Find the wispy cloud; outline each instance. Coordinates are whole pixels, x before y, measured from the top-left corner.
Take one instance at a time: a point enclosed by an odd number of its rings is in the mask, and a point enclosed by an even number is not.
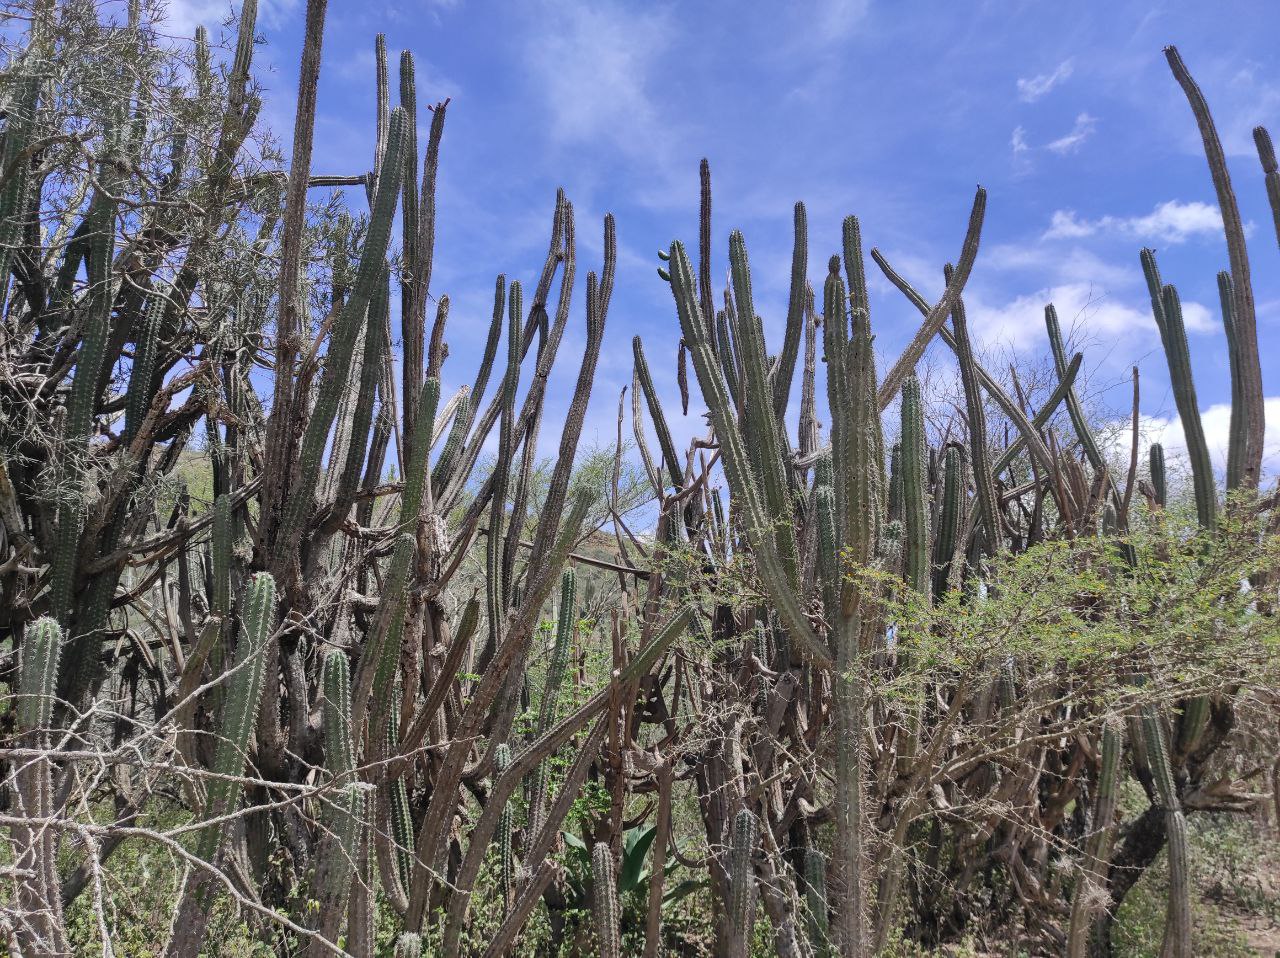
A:
[[[864,19],[869,7],[869,0],[824,0],[816,5],[817,22],[819,29],[817,33],[820,42],[830,42],[844,38]]]
[[[1216,206],[1198,201],[1183,203],[1175,199],[1157,205],[1152,212],[1141,216],[1128,217],[1106,216],[1094,220],[1082,219],[1072,210],[1058,210],[1053,213],[1049,228],[1043,235],[1044,239],[1077,239],[1098,235],[1112,234],[1162,242],[1169,245],[1181,243],[1195,236],[1219,234],[1222,228],[1220,212]]]
[[[608,5],[582,7],[554,3],[540,20],[545,28],[527,46],[530,65],[551,118],[552,138],[565,144],[606,140],[651,148],[654,144],[648,133],[661,140],[663,127],[650,90],[649,75],[672,35],[665,14]],[[636,135],[637,129],[646,131],[646,136]]]
[[[1096,131],[1097,119],[1086,112],[1079,113],[1071,130],[1065,135],[1048,143],[1046,149],[1059,154],[1064,155],[1076,152],[1083,144]]]
[[[1061,63],[1054,71],[1029,78],[1018,78],[1016,83],[1019,99],[1024,102],[1030,103],[1040,99],[1071,76],[1073,71],[1073,61],[1069,58]]]
[[[1011,137],[1010,144],[1012,151],[1015,155],[1026,153],[1030,148],[1026,138],[1025,130],[1022,126],[1018,126],[1013,131]]]

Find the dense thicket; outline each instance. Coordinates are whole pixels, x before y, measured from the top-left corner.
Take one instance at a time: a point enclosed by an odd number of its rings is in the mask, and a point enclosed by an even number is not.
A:
[[[1192,955],[1186,816],[1256,808],[1272,760],[1259,733],[1276,689],[1276,496],[1260,492],[1264,396],[1244,230],[1209,110],[1174,49],[1166,54],[1199,122],[1226,229],[1230,268],[1219,275],[1234,402],[1224,487],[1217,484],[1199,418],[1178,292],[1141,253],[1190,456],[1186,496],[1168,477],[1161,447],[1141,448],[1135,368],[1132,429],[1119,445],[1098,436],[1076,388],[1084,373],[1047,305],[1053,381],[1038,391],[984,367],[961,297],[978,253],[987,195],[980,190],[942,297],[930,303],[873,248],[869,256],[923,316],[909,347],[879,376],[860,224],[850,215],[818,293],[810,284],[806,208],[796,204],[790,293],[782,343],[766,342],[742,234],[728,238],[729,287],[714,290],[710,171],[703,162],[697,264],[679,241],[660,254],[679,325],[680,409],[708,409],[706,434],[679,450],[637,336],[630,416],[620,400],[617,449],[603,457],[578,451],[616,276],[615,221],[605,216],[602,266],[578,282],[573,203],[556,196],[546,259],[526,283],[497,275],[488,339],[468,387],[441,394],[450,299],[432,286],[436,196],[447,101],[420,110],[411,53],[400,56],[397,106],[379,36],[371,169],[318,174],[311,163],[326,2],[309,0],[292,153],[287,165],[259,124],[253,69],[256,0],[244,0],[225,63],[201,30],[191,46],[170,46],[136,1],[118,23],[87,0],[36,0],[26,34],[5,49],[0,194],[0,764],[2,936],[23,955],[107,954],[154,918],[117,904],[114,864],[149,848],[182,883],[153,889],[169,957],[221,953],[231,926],[279,954],[533,953],[695,953],[859,956],[1012,929],[1035,954],[1109,955],[1116,907],[1167,846],[1166,955]],[[954,405],[914,374],[936,337],[953,352],[960,376]],[[564,417],[543,423],[556,360],[581,368]],[[1254,131],[1280,235],[1280,174],[1265,130]],[[571,323],[583,355],[559,356]]]

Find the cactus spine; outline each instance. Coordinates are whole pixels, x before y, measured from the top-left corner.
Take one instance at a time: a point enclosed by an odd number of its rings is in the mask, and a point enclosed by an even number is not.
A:
[[[621,914],[617,890],[613,858],[608,843],[600,842],[594,845],[592,853],[593,906],[596,922],[596,929],[601,958],[621,958]]]

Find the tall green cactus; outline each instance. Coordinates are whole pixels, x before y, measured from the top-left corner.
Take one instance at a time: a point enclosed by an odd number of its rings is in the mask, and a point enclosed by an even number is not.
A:
[[[1187,829],[1180,799],[1177,792],[1169,750],[1167,746],[1163,721],[1158,710],[1149,706],[1143,710],[1142,721],[1145,755],[1153,780],[1156,801],[1164,812],[1166,828],[1169,890],[1164,939],[1161,954],[1167,958],[1188,958],[1192,954],[1190,884]]]
[[[242,626],[224,697],[213,768],[215,775],[209,782],[203,817],[219,821],[200,830],[194,853],[203,862],[217,864],[228,822],[220,819],[232,812],[238,804],[243,786],[242,775],[256,728],[265,674],[266,646],[274,625],[276,596],[274,579],[269,573],[259,573],[249,583],[240,604]],[[181,901],[176,911],[165,958],[192,958],[203,943],[212,900],[212,889],[207,872],[194,870],[188,874]]]
[[[510,908],[514,889],[515,873],[512,842],[513,824],[513,809],[510,801],[506,801],[503,806],[498,826],[499,872],[500,894],[504,913]],[[506,743],[502,743],[497,746],[495,754],[495,768],[499,774],[511,764],[512,756],[510,746]]]
[[[1153,443],[1149,451],[1149,468],[1155,504],[1163,508],[1167,505],[1167,479],[1163,446],[1159,443]]]
[[[1152,310],[1163,344],[1175,400],[1185,437],[1191,467],[1197,513],[1201,527],[1212,528],[1216,522],[1217,495],[1209,451],[1199,410],[1181,306],[1176,289],[1171,285],[1162,284],[1153,249],[1142,249],[1141,262],[1151,298]]]
[[[346,391],[355,345],[383,270],[400,189],[407,119],[402,109],[397,108],[391,116],[387,150],[379,175],[369,225],[352,289],[335,321],[317,396],[300,445],[298,457],[298,479],[285,506],[276,539],[275,559],[277,563],[292,563],[305,520],[314,500],[322,460],[339,403]]]
[[[1119,792],[1118,784],[1119,760],[1123,745],[1124,724],[1110,719],[1104,726],[1101,745],[1101,761],[1096,787],[1091,831],[1086,840],[1081,867],[1071,899],[1071,912],[1067,946],[1067,958],[1085,958],[1096,926],[1093,917],[1098,911],[1097,897],[1104,891]]]
[[[347,914],[347,906],[364,809],[363,787],[354,777],[356,751],[354,746],[350,673],[346,652],[335,648],[326,655],[323,667],[324,701],[322,715],[322,725],[326,771],[333,787],[331,796],[327,797],[322,818],[325,830],[317,871],[315,896],[319,902],[317,930],[326,941],[336,942]],[[330,952],[322,943],[314,940],[310,952],[318,957]]]
[[[964,516],[964,505],[966,482],[962,450],[955,445],[948,445],[943,457],[943,472],[941,501],[938,508],[937,534],[934,544],[933,566],[934,570],[933,591],[935,596],[940,596],[947,590],[953,578],[952,572],[955,565],[963,562],[963,556],[957,549],[960,539],[960,531]]]
[[[756,904],[756,879],[754,867],[755,847],[759,839],[759,820],[749,809],[743,808],[736,814],[731,827],[729,854],[726,866],[729,882],[729,895],[727,921],[730,934],[728,950],[729,958],[748,958],[752,941]]]
[[[54,828],[39,825],[15,829],[17,867],[22,877],[17,898],[27,917],[21,930],[32,954],[69,954],[64,936],[61,883],[56,867],[58,833]],[[16,709],[17,726],[22,747],[45,751],[51,748],[50,734],[63,635],[55,619],[45,616],[26,627],[22,643]],[[42,821],[54,815],[53,767],[47,758],[34,759],[23,758],[14,777],[17,788],[19,814],[34,821]]]
[[[575,608],[576,580],[574,569],[569,567],[562,573],[559,611],[554,646],[547,668],[542,698],[540,703],[536,729],[538,738],[545,734],[556,717],[561,686],[566,673],[577,621]],[[550,766],[549,760],[540,762],[534,774],[529,803],[530,832],[535,834],[540,830],[547,803]]]
[[[596,921],[596,929],[601,958],[621,958],[621,912],[618,896],[613,855],[607,842],[597,842],[592,849],[593,909]]]
[[[930,529],[927,480],[927,446],[924,428],[923,402],[919,380],[913,375],[904,379],[902,388],[901,417],[900,471],[903,491],[904,557],[904,571],[907,582],[928,601],[931,589],[931,556],[929,548],[929,533]]]
[[[804,849],[805,911],[806,936],[816,958],[825,958],[832,952],[829,937],[828,906],[826,887],[826,859],[817,848],[809,846]]]

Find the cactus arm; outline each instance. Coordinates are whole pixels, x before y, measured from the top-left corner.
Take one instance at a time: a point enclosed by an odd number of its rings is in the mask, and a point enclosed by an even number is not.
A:
[[[986,192],[980,186],[976,192],[965,238],[955,272],[948,282],[943,295],[928,312],[923,323],[906,349],[881,382],[878,394],[879,407],[883,410],[894,398],[903,378],[914,369],[928,344],[943,326],[956,300],[961,295],[977,255],[986,203]],[[873,259],[877,253],[872,250]]]
[[[576,589],[576,576],[573,568],[564,570],[561,579],[561,591],[557,626],[552,655],[547,667],[544,689],[539,708],[536,730],[538,735],[543,735],[550,727],[557,711],[560,690],[568,665],[576,623],[575,605]],[[548,763],[542,762],[536,769],[530,794],[529,807],[530,832],[536,832],[541,823],[545,804],[549,771]]]
[[[772,408],[766,347],[761,320],[755,311],[749,263],[743,235],[735,230],[730,235],[730,261],[737,321],[733,331],[744,371],[741,385],[744,392],[742,426],[751,472],[760,482],[763,504],[767,510],[766,521],[772,529],[776,550],[789,582],[798,588],[798,560],[790,492],[786,474],[787,457],[783,456],[780,425]]]
[[[497,827],[499,854],[499,885],[503,914],[508,911],[512,903],[515,873],[512,844],[513,812],[510,799],[501,802],[500,806],[501,810]],[[512,759],[510,746],[502,742],[496,749],[495,768],[499,775],[510,766]]]
[[[984,552],[993,556],[1000,548],[1003,537],[1000,509],[991,462],[987,453],[986,415],[975,364],[962,300],[957,299],[953,308],[952,317],[957,353],[966,400],[973,475],[984,539]]]
[[[929,511],[926,475],[927,465],[927,447],[924,426],[923,403],[919,380],[910,375],[903,382],[902,390],[901,465],[904,535],[905,542],[904,565],[906,581],[928,602],[931,591],[931,558],[929,546]]]
[[[403,110],[396,109],[391,119],[387,153],[380,174],[368,232],[361,254],[353,288],[336,320],[316,400],[300,445],[297,481],[290,484],[291,493],[284,510],[276,540],[275,558],[278,567],[286,567],[294,560],[306,517],[314,497],[322,458],[340,398],[346,388],[355,342],[383,270],[399,191],[406,120]]]
[[[336,942],[346,916],[352,875],[356,869],[356,848],[363,818],[364,798],[362,787],[355,778],[355,749],[352,731],[352,712],[350,676],[346,653],[335,648],[325,656],[322,679],[324,692],[322,719],[325,762],[331,794],[324,798],[323,819],[325,831],[319,855],[315,894],[318,901],[318,933],[325,942]],[[312,940],[309,953],[316,958],[331,952],[322,941]]]
[[[635,377],[642,391],[657,434],[662,455],[670,477],[671,484],[678,488],[683,484],[684,475],[661,403],[654,386],[648,365],[644,353],[641,337],[637,335],[632,341],[635,370]]]
[[[802,335],[806,320],[808,245],[807,216],[804,203],[796,202],[794,210],[794,240],[788,308],[783,346],[779,355],[777,372],[773,385],[774,414],[781,430],[789,398]]]
[[[1018,430],[1020,441],[1026,444],[1029,451],[1047,473],[1052,473],[1055,467],[1055,460],[1039,435],[1038,428],[1034,428],[1016,403],[992,376],[975,359],[975,367],[983,387]],[[932,315],[929,306],[922,296],[894,270],[880,251],[872,248],[871,255],[884,274],[916,307],[924,316]],[[945,326],[939,326],[936,333],[954,353],[957,348],[955,338]]]
[[[1240,441],[1245,451],[1240,464],[1241,488],[1256,489],[1260,481],[1265,428],[1263,384],[1257,336],[1255,307],[1245,237],[1245,228],[1230,179],[1225,155],[1206,100],[1175,47],[1169,45],[1164,51],[1172,73],[1186,95],[1200,132],[1223,223],[1234,290],[1233,323],[1238,354],[1237,373],[1240,379],[1240,398],[1245,410],[1240,420],[1243,436]]]
[[[1163,508],[1167,503],[1167,484],[1164,455],[1162,444],[1153,442],[1149,451],[1149,469],[1156,506]]]
[[[1153,705],[1143,709],[1142,722],[1145,755],[1152,774],[1156,801],[1164,812],[1166,825],[1169,891],[1164,938],[1161,954],[1167,958],[1189,958],[1192,954],[1188,841],[1185,818],[1175,784],[1161,716]]]
[[[65,935],[61,882],[56,868],[58,831],[52,827],[21,826],[13,828],[18,873],[24,875],[18,886],[17,905],[25,911],[20,936],[31,954],[70,954]],[[51,748],[50,736],[64,632],[52,617],[45,616],[26,626],[20,649],[21,657],[17,687],[18,697],[14,709],[21,746],[46,752]],[[56,811],[52,763],[45,757],[19,762],[14,774],[20,816],[37,821],[51,818]]]
[[[1247,454],[1244,418],[1246,410],[1246,403],[1242,394],[1243,379],[1241,375],[1242,358],[1240,352],[1240,344],[1234,319],[1234,292],[1231,274],[1221,270],[1217,276],[1217,281],[1224,327],[1227,341],[1231,388],[1231,411],[1228,438],[1228,450],[1225,480],[1228,493],[1242,485],[1245,458]]]
[[[1252,131],[1263,172],[1265,185],[1272,214],[1278,243],[1280,243],[1280,167],[1277,163],[1276,153],[1269,132],[1262,126],[1258,126]]]
[[[500,274],[496,278],[492,317],[479,368],[470,392],[471,402],[464,417],[461,413],[455,419],[449,437],[446,441],[446,449],[465,450],[467,433],[471,430],[482,399],[486,390],[501,338],[503,315],[506,297],[505,276]],[[447,460],[441,456],[433,473],[433,487],[436,499],[446,510],[451,504],[451,499],[445,495],[445,489],[450,488],[455,476],[459,474],[466,457],[456,452]]]
[[[241,605],[243,624],[223,700],[220,734],[215,749],[213,769],[219,775],[209,782],[204,818],[217,822],[202,829],[197,837],[195,853],[198,858],[211,864],[216,862],[228,824],[224,818],[238,806],[242,788],[241,778],[256,728],[264,681],[266,652],[275,617],[275,582],[269,573],[259,573],[248,583]],[[208,873],[191,871],[187,875],[165,953],[166,958],[193,958],[203,941],[212,901],[212,890]]]
[[[1185,436],[1191,466],[1198,519],[1203,528],[1212,528],[1216,520],[1217,496],[1211,461],[1198,404],[1180,301],[1174,286],[1162,284],[1153,251],[1145,248],[1141,254],[1141,262],[1151,298],[1153,313],[1162,339],[1177,408]]]

